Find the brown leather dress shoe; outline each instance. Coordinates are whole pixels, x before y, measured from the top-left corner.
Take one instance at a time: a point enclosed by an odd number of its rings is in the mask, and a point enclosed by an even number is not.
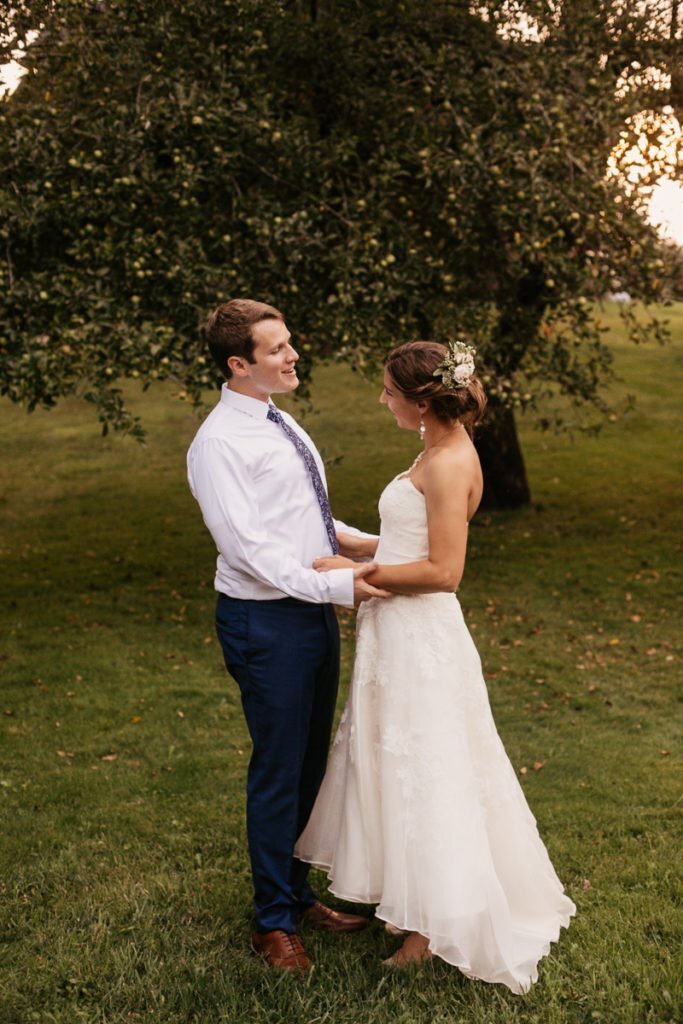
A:
[[[339,912],[328,907],[317,901],[313,905],[303,912],[301,920],[315,927],[324,928],[334,932],[342,933],[359,931],[366,927],[370,922],[368,918],[362,916]]]
[[[251,941],[251,948],[254,953],[263,956],[268,966],[290,971],[305,971],[311,967],[311,962],[297,935],[288,933],[283,930],[276,930],[266,933],[253,933]]]

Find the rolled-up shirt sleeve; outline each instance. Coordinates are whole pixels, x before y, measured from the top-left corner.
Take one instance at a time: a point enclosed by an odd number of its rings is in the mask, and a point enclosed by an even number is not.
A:
[[[251,484],[247,467],[240,462],[238,449],[222,439],[213,437],[194,447],[188,467],[190,487],[201,509],[204,521],[213,538],[218,550],[229,566],[267,584],[289,596],[312,603],[332,603],[347,607],[354,607],[354,581],[352,569],[338,569],[320,573],[302,564],[264,529],[255,489]]]

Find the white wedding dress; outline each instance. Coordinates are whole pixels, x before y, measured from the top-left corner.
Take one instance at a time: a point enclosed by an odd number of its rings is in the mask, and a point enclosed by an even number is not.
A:
[[[359,609],[356,654],[350,696],[334,741],[321,791],[295,852],[301,859],[327,871],[332,892],[345,900],[378,904],[376,916],[401,929],[416,931],[429,938],[429,950],[472,978],[501,983],[520,994],[537,979],[537,964],[576,911],[556,875],[494,724],[479,658],[455,595],[440,593],[369,600]],[[382,493],[379,506],[382,524],[376,560],[386,565],[427,558],[428,544],[425,499],[406,475],[395,478]]]

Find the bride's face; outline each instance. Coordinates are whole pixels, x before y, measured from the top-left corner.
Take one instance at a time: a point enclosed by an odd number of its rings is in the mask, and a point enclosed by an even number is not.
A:
[[[387,406],[393,414],[399,427],[411,430],[418,431],[420,422],[420,411],[415,403],[408,400],[397,388],[386,368],[384,374],[384,385],[379,399],[380,403]]]

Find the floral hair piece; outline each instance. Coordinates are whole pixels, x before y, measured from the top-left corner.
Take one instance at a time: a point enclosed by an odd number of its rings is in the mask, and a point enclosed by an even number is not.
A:
[[[474,357],[477,351],[474,347],[461,340],[457,340],[448,343],[449,352],[441,364],[435,369],[433,376],[441,377],[445,389],[452,392],[466,387],[475,372],[475,364]]]

